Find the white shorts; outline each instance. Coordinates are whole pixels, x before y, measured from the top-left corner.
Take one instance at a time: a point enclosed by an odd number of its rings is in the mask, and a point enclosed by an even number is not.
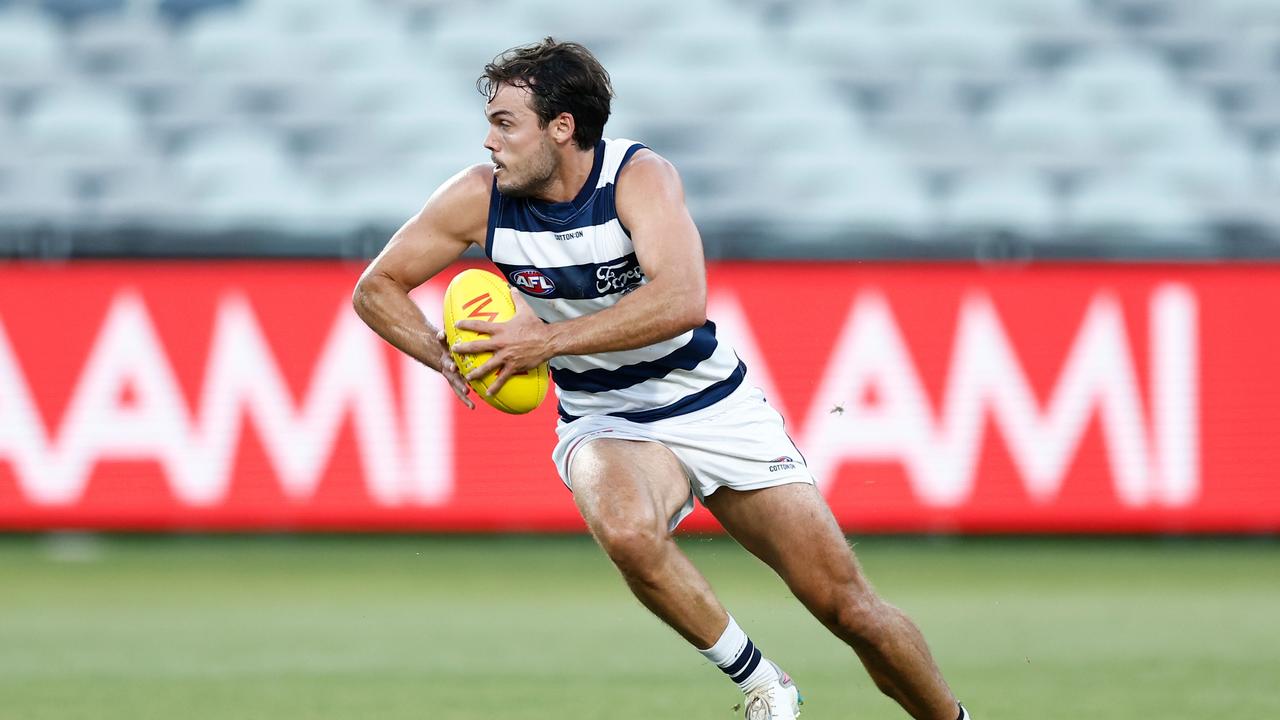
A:
[[[695,497],[701,501],[722,487],[743,491],[800,482],[814,484],[814,479],[798,449],[785,431],[782,417],[766,401],[760,388],[743,385],[722,400],[706,408],[683,415],[647,423],[639,423],[608,415],[587,416],[568,423],[561,421],[557,427],[558,442],[553,452],[553,459],[564,483],[572,490],[570,469],[574,453],[594,439],[618,439],[658,443],[670,449],[682,465],[691,490],[687,503],[670,519],[670,529],[674,529],[694,508]]]

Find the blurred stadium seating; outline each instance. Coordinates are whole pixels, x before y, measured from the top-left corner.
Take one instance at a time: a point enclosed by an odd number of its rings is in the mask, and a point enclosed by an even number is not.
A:
[[[500,50],[550,34],[593,47],[614,77],[618,97],[608,135],[640,139],[677,162],[712,254],[746,256],[970,255],[993,236],[1045,255],[1277,256],[1280,245],[1280,5],[1273,0],[978,0],[956,4],[930,0],[745,0],[590,2],[583,0],[0,0],[0,256],[34,252],[368,254],[446,177],[465,164],[484,161],[482,99],[472,88],[482,64]],[[65,242],[31,242],[52,234]]]

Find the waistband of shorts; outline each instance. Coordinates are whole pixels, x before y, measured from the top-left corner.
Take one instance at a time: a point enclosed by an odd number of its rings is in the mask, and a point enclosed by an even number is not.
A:
[[[639,422],[608,414],[588,415],[567,421],[561,416],[557,422],[557,427],[562,427],[578,421],[596,418],[607,418],[641,426],[659,424],[680,424],[695,422],[716,416],[728,410],[731,406],[740,401],[759,388],[745,380],[741,383],[727,395],[714,403],[703,408],[679,415],[664,418],[650,422]]]

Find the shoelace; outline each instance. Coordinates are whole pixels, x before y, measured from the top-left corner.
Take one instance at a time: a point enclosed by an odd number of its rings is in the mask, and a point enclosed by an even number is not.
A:
[[[774,705],[772,695],[772,688],[766,688],[761,691],[756,692],[744,700],[746,708],[744,715],[747,720],[768,720],[773,717]],[[744,706],[743,701],[733,705],[732,712],[737,713],[743,710]],[[757,700],[764,710],[768,715],[752,714],[752,709],[760,709],[757,705]]]

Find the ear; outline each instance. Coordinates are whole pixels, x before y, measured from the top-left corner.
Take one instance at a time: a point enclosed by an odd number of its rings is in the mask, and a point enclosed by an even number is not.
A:
[[[550,123],[550,127],[553,139],[560,144],[572,142],[574,133],[576,126],[574,118],[569,112],[563,112],[556,117],[552,119]]]

